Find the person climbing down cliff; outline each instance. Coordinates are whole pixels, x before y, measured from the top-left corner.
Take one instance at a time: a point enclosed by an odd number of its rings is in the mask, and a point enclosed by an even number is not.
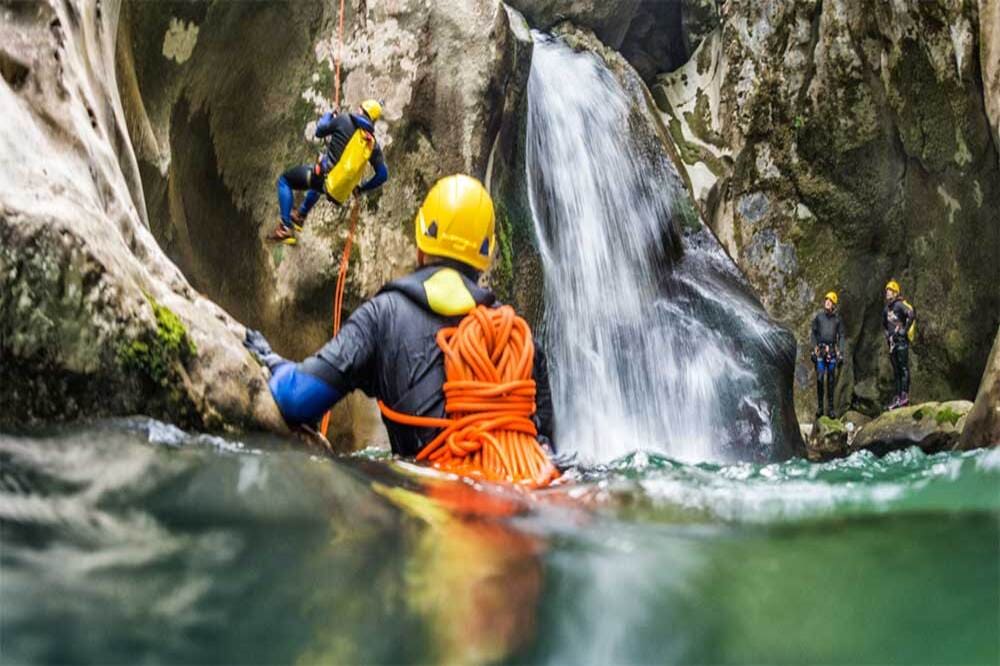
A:
[[[892,410],[909,404],[910,377],[909,362],[909,348],[915,334],[915,309],[901,297],[901,289],[899,283],[893,279],[885,285],[885,306],[883,310],[883,327],[894,375],[895,387],[895,396],[886,409]]]
[[[315,138],[327,138],[327,147],[314,165],[304,165],[290,168],[279,177],[277,185],[280,219],[278,226],[269,236],[269,240],[291,245],[296,243],[296,233],[300,231],[309,213],[323,193],[337,205],[343,205],[352,194],[371,191],[383,185],[388,180],[388,171],[381,148],[374,136],[374,124],[382,115],[381,103],[370,99],[361,103],[357,113],[327,113],[319,119],[315,131]],[[307,192],[298,210],[293,210],[294,196],[293,191],[303,191]],[[362,184],[361,180],[366,162],[374,168],[374,175]]]
[[[811,333],[813,348],[811,356],[816,368],[817,388],[817,418],[824,414],[824,387],[826,395],[826,415],[834,419],[834,392],[838,368],[842,362],[845,349],[843,323],[837,310],[838,296],[836,292],[830,291],[825,295],[823,308],[815,316],[812,322]]]
[[[314,423],[333,405],[355,388],[390,405],[392,411],[420,417],[445,417],[445,356],[436,340],[443,328],[455,326],[481,305],[496,311],[498,304],[494,293],[477,285],[480,272],[487,268],[495,245],[493,204],[489,194],[477,179],[456,174],[438,181],[430,190],[415,219],[418,268],[409,275],[389,283],[354,311],[339,333],[314,354],[298,364],[277,356],[260,333],[248,330],[244,344],[272,373],[269,386],[281,413],[290,425]],[[539,442],[552,444],[553,414],[545,357],[536,345],[533,366],[528,367],[536,386],[532,407],[538,406],[533,416]],[[393,452],[414,457],[435,437],[439,428],[413,427],[383,416]]]

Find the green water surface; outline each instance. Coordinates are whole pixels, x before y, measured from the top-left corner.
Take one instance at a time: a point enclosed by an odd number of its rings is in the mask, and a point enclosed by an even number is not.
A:
[[[0,663],[408,663],[412,662],[617,663],[999,663],[1000,652],[1000,450],[927,456],[914,449],[879,459],[864,453],[831,463],[687,465],[640,452],[604,467],[571,470],[559,488],[531,494],[474,486],[369,452],[336,460],[310,455],[274,438],[231,440],[185,433],[153,420],[129,419],[61,427],[27,435],[0,434]]]

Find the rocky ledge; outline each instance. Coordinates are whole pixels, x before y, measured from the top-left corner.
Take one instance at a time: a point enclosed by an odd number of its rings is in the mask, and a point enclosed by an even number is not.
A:
[[[814,425],[806,443],[809,460],[818,461],[847,456],[859,450],[866,449],[880,456],[892,451],[917,446],[927,454],[955,448],[963,431],[967,416],[974,405],[968,401],[959,400],[944,402],[928,402],[884,413],[872,421],[850,411],[839,420],[821,416]]]

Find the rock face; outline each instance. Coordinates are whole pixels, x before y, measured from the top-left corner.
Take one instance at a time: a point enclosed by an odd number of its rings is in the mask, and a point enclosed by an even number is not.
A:
[[[153,233],[195,287],[249,325],[263,330],[278,352],[296,360],[310,354],[330,338],[334,287],[348,227],[348,212],[322,199],[316,206],[296,247],[272,246],[263,239],[278,222],[275,180],[287,167],[313,163],[324,145],[312,139],[316,119],[333,105],[338,3],[227,3],[203,2],[125,2],[118,31],[117,70]],[[502,4],[487,0],[434,3],[405,0],[389,3],[346,3],[342,72],[342,102],[351,108],[370,96],[384,101],[384,115],[375,128],[391,174],[386,188],[365,198],[352,253],[345,300],[346,314],[386,282],[414,268],[413,218],[425,192],[438,178],[458,171],[484,177],[492,145],[502,120],[507,93],[528,71],[514,60],[531,52],[520,49]],[[373,403],[357,395],[344,402],[333,422],[345,429],[335,435],[363,444],[386,440]]]
[[[970,449],[988,446],[1000,446],[1000,329],[988,361],[976,399],[959,442],[959,448]]]
[[[347,211],[323,200],[316,206],[297,247],[271,246],[263,238],[278,222],[275,180],[287,167],[313,163],[324,146],[312,139],[316,119],[333,105],[337,3],[221,3],[205,2],[125,2],[118,33],[118,75],[154,234],[197,288],[248,324],[263,330],[279,351],[293,358],[309,354],[329,338],[333,290],[348,225]],[[390,170],[390,184],[364,201],[347,287],[347,309],[373,294],[385,282],[410,270],[416,264],[411,229],[416,209],[432,182],[449,173],[465,172],[482,177],[502,118],[504,93],[517,69],[512,64],[513,38],[503,6],[489,0],[465,0],[443,4],[406,0],[389,3],[346,3],[342,75],[342,103],[352,107],[371,96],[384,101],[384,115],[375,128]]]
[[[1000,318],[1000,225],[995,224],[1000,202],[1000,161],[995,140],[997,91],[997,2],[907,1],[875,4],[860,0],[767,0],[724,5],[722,24],[681,69],[660,77],[652,90],[685,165],[694,193],[714,230],[750,280],[769,312],[794,329],[800,341],[807,341],[810,321],[827,289],[837,289],[847,329],[848,353],[837,395],[838,407],[876,408],[891,393],[891,371],[879,328],[883,284],[893,276],[919,312],[918,337],[912,351],[913,393],[921,399],[972,398]],[[800,346],[796,376],[798,412],[803,419],[814,407],[813,378],[806,344]]]
[[[265,375],[242,347],[243,327],[212,303],[198,295],[160,249],[144,223],[141,190],[115,82],[113,54],[117,7],[115,3],[79,2],[5,3],[0,22],[0,152],[3,164],[0,191],[0,376],[0,424],[141,412],[198,428],[249,427],[285,428],[267,390]]]
[[[979,44],[983,83],[983,94],[986,111],[989,116],[994,142],[1000,153],[1000,0],[979,0],[979,21],[980,35]]]

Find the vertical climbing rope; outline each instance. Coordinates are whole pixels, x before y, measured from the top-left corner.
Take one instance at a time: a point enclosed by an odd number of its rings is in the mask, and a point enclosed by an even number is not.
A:
[[[352,203],[350,226],[341,258],[333,306],[333,335],[336,336],[340,329],[343,303],[343,298],[349,264],[350,254],[353,244],[354,236],[359,213],[359,200],[354,196]],[[339,112],[341,83],[341,66],[343,46],[345,0],[340,0],[338,22],[338,39],[337,50],[335,54],[334,109]],[[329,411],[324,414],[320,427],[320,431],[325,438],[327,433],[331,416]]]

